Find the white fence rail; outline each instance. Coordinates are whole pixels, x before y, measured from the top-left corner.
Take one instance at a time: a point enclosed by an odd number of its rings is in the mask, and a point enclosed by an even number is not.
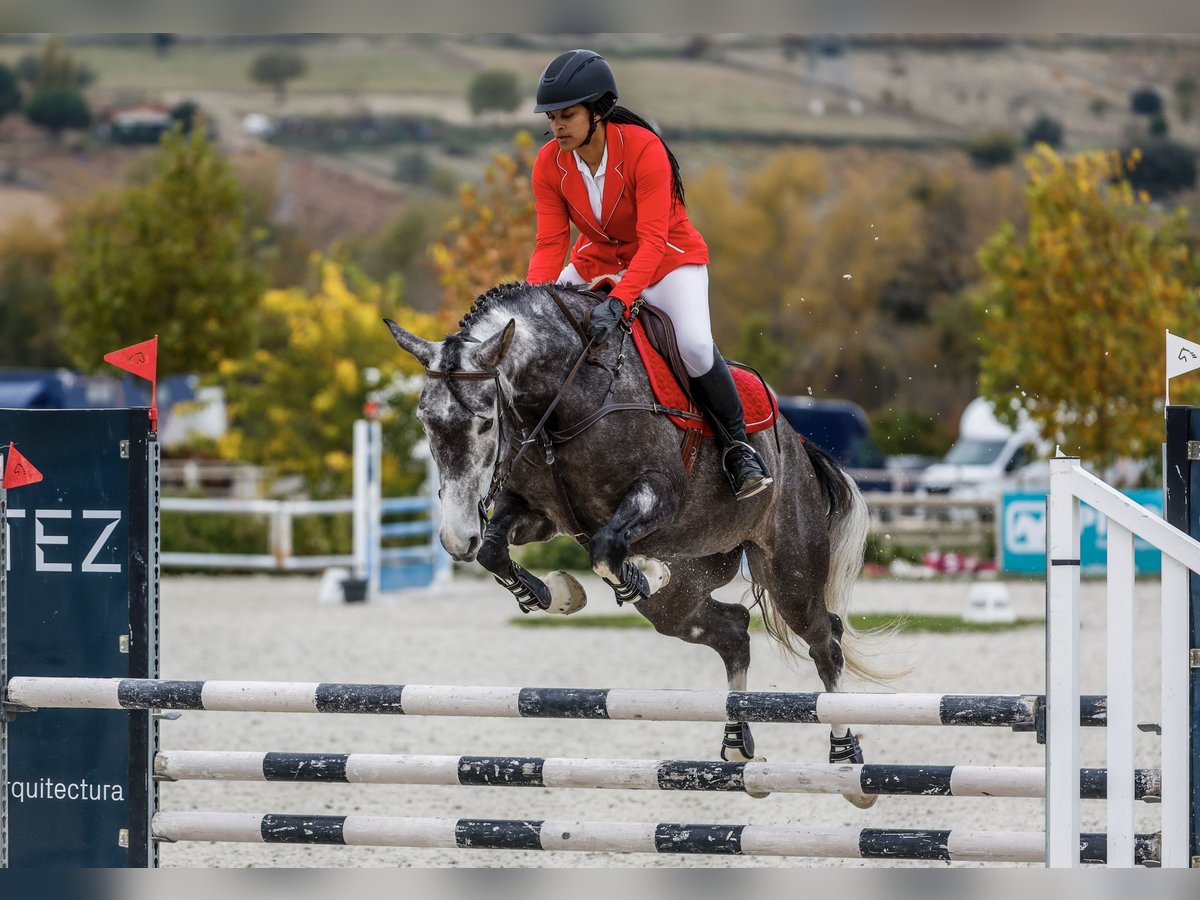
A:
[[[201,553],[177,551],[166,551],[161,554],[162,565],[167,566],[261,570],[313,571],[333,566],[358,567],[360,560],[356,554],[298,556],[293,553],[293,525],[295,519],[302,516],[352,514],[357,510],[354,499],[318,500],[253,500],[163,497],[159,503],[163,512],[264,516],[268,518],[267,554],[227,553]]]
[[[367,582],[369,595],[449,577],[452,566],[437,537],[438,507],[431,497],[382,498],[382,440],[379,422],[355,422],[353,497],[329,500],[291,500],[161,497],[160,506],[162,513],[244,515],[266,517],[267,521],[266,553],[206,553],[166,550],[160,556],[163,567],[208,568],[260,571],[317,571],[332,567],[345,567]],[[344,554],[296,555],[294,551],[294,523],[303,516],[351,515],[352,519],[352,551]],[[428,459],[428,484],[436,485],[437,471]],[[418,545],[411,543],[418,538],[425,539]]]
[[[1080,501],[1085,502],[1109,520],[1107,668],[1108,719],[1108,866],[1134,866],[1134,803],[1126,788],[1134,769],[1134,637],[1135,631],[1133,545],[1135,535],[1163,551],[1161,629],[1162,867],[1188,868],[1190,848],[1189,767],[1189,571],[1200,573],[1200,543],[1084,470],[1076,458],[1051,459],[1051,488],[1049,500],[1046,664],[1047,680],[1047,728],[1046,861],[1051,867],[1072,867],[1080,864],[1079,735],[1080,627]]]

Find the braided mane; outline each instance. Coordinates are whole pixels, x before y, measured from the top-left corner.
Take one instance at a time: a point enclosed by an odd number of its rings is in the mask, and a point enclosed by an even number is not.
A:
[[[459,336],[466,336],[473,325],[486,313],[499,303],[514,299],[522,299],[530,295],[533,286],[527,282],[508,282],[495,286],[476,298],[468,311],[459,322]]]

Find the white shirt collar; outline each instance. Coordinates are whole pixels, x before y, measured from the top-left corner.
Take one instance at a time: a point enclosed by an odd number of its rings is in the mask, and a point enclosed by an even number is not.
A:
[[[582,177],[589,196],[590,205],[597,223],[601,220],[603,190],[607,165],[608,146],[607,141],[600,162],[594,176],[587,162],[583,160],[577,151],[573,151],[576,163]]]

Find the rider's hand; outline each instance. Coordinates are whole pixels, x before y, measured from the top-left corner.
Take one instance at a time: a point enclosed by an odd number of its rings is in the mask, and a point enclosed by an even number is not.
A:
[[[587,334],[596,343],[603,343],[625,318],[625,306],[620,300],[610,297],[595,306],[592,311]]]

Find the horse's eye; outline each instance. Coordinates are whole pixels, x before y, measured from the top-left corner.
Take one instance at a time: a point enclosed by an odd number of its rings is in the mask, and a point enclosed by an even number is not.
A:
[[[481,434],[485,433],[490,430],[493,426],[494,422],[494,418],[486,418],[483,422],[479,427],[479,433]]]

